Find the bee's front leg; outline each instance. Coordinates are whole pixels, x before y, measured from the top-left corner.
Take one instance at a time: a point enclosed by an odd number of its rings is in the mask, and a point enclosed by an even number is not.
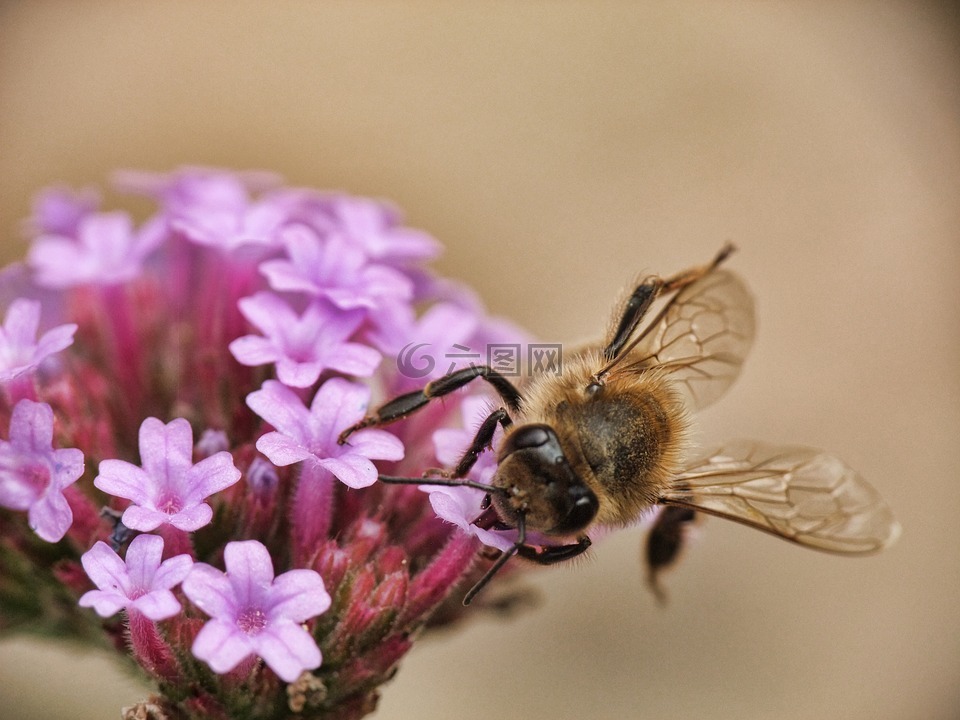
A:
[[[516,550],[519,556],[542,565],[550,565],[569,560],[584,553],[592,544],[588,536],[584,535],[578,538],[576,543],[567,545],[543,546],[522,545]]]
[[[487,365],[477,365],[456,371],[429,383],[421,390],[404,394],[384,404],[371,415],[343,431],[340,436],[338,442],[343,445],[351,433],[364,428],[388,424],[407,416],[426,406],[431,399],[441,397],[463,387],[478,377],[482,378],[496,390],[507,407],[516,412],[520,410],[522,398],[518,389],[503,375]]]

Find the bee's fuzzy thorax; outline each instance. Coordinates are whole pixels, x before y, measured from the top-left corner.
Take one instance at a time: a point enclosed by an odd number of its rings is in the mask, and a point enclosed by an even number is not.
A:
[[[560,374],[537,376],[525,390],[525,404],[521,423],[544,423],[555,429],[569,460],[581,478],[597,495],[600,505],[595,524],[623,525],[633,522],[645,510],[655,504],[681,467],[686,447],[688,416],[681,398],[664,371],[654,368],[615,372],[606,377],[598,391],[588,391],[597,369],[604,363],[599,348],[589,348],[567,360]]]

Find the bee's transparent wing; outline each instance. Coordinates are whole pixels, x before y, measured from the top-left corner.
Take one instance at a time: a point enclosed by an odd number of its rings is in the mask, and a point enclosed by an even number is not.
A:
[[[866,481],[837,458],[816,449],[792,446],[775,446],[758,442],[741,440],[732,442],[691,463],[674,481],[671,488],[661,498],[663,503],[687,507],[741,523],[816,549],[841,553],[857,554],[875,552],[891,544],[899,535],[900,527],[887,504]]]
[[[630,352],[624,368],[634,370],[660,366],[667,370],[692,409],[700,409],[719,399],[735,381],[752,343],[755,332],[754,303],[749,291],[737,275],[725,270],[715,270],[678,292],[642,332]]]

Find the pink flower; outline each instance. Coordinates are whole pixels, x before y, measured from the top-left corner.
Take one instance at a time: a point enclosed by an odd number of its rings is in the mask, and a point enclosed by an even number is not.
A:
[[[274,243],[277,233],[287,219],[285,207],[267,200],[250,202],[245,192],[237,194],[233,201],[207,205],[185,205],[170,221],[171,227],[197,244],[216,247],[226,251],[231,251],[248,244],[269,246]]]
[[[203,563],[196,563],[183,584],[183,591],[193,603],[211,617],[196,637],[192,649],[194,656],[208,663],[216,673],[227,673],[250,655],[257,654],[282,679],[288,683],[296,680],[303,671],[320,667],[322,657],[316,641],[300,624],[328,610],[332,602],[319,573],[306,569],[291,570],[275,577],[273,564],[266,548],[258,541],[227,542],[224,552],[225,573]]]
[[[280,234],[289,258],[264,261],[261,265],[261,271],[268,279],[273,289],[280,291],[300,291],[316,297],[324,297],[339,308],[346,310],[357,308],[379,308],[391,303],[409,301],[413,291],[413,283],[401,272],[388,266],[370,262],[362,250],[337,233],[323,239],[305,225],[292,225]]]
[[[18,299],[13,301],[8,309],[3,325],[0,329],[0,382],[6,382],[37,367],[45,358],[68,347],[72,344],[77,325],[71,323],[58,326],[46,332],[37,341],[36,337],[39,325],[41,310],[41,302],[25,299]]]
[[[56,542],[62,539],[73,522],[73,513],[63,493],[64,489],[71,485],[83,474],[84,466],[83,453],[78,449],[53,449],[53,412],[49,405],[22,399],[14,408],[10,422],[9,441],[0,441],[0,506],[28,512],[29,525],[39,537],[49,542]]]
[[[171,618],[183,609],[172,592],[173,588],[182,582],[194,564],[189,555],[181,554],[161,562],[164,542],[161,537],[153,535],[139,535],[129,543],[124,561],[105,542],[99,541],[80,558],[85,571],[99,589],[86,592],[78,602],[83,607],[92,607],[101,617],[108,617],[125,608],[129,612],[136,611],[155,621]]]
[[[335,219],[334,226],[338,232],[361,245],[369,257],[379,262],[401,264],[432,259],[438,256],[442,249],[437,241],[424,232],[399,225],[400,213],[395,209],[373,199],[345,196],[334,197],[329,203],[329,209]]]
[[[333,378],[324,383],[316,394],[310,408],[306,408],[294,392],[277,381],[266,381],[262,389],[248,395],[247,402],[250,408],[278,430],[260,437],[256,447],[276,465],[282,466],[305,460],[325,468],[351,488],[367,487],[377,480],[378,472],[371,460],[400,460],[403,456],[403,446],[399,439],[385,430],[365,429],[354,433],[346,444],[338,444],[339,433],[363,418],[369,399],[369,389],[340,378]]]
[[[363,377],[370,376],[380,361],[380,354],[368,346],[346,341],[361,324],[364,314],[360,311],[339,311],[315,302],[308,305],[302,315],[298,315],[289,305],[273,293],[261,292],[238,301],[240,310],[251,323],[264,333],[264,337],[249,335],[234,340],[229,347],[235,358],[244,365],[253,366],[276,362],[277,378],[290,387],[309,387],[319,379],[321,373],[327,369]]]
[[[34,270],[37,284],[50,288],[64,288],[85,284],[99,284],[110,285],[128,281],[140,274],[144,260],[164,240],[162,223],[152,221],[135,233],[131,218],[124,212],[111,212],[85,215],[79,220],[76,236],[47,235],[36,238],[28,256],[28,262]]]
[[[236,483],[241,475],[228,452],[219,452],[196,463],[192,463],[193,442],[191,425],[184,419],[178,418],[165,425],[157,418],[147,418],[140,426],[139,441],[142,468],[121,460],[103,460],[93,484],[101,490],[115,496],[131,500],[133,504],[124,511],[122,521],[128,528],[149,532],[166,523],[185,531],[194,531],[210,522],[213,513],[209,505],[203,502],[205,498]]]

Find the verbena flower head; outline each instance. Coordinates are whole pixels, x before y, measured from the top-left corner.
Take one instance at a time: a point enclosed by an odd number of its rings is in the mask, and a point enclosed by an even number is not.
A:
[[[379,474],[419,477],[424,468],[449,463],[454,444],[438,430],[462,424],[461,404],[486,390],[473,385],[390,427],[361,429],[342,444],[337,439],[375,403],[486,356],[485,342],[522,343],[521,333],[488,317],[464,287],[435,276],[425,264],[441,247],[423,231],[405,227],[397,209],[380,201],[282,186],[276,176],[187,167],[171,174],[125,173],[117,177],[119,189],[150,197],[158,209],[145,219],[100,207],[97,193],[56,188],[42,193],[25,225],[31,242],[25,271],[0,269],[3,282],[0,337],[0,632],[39,627],[87,640],[101,635],[154,680],[158,691],[148,704],[171,718],[358,718],[374,709],[379,689],[423,630],[461,618],[463,592],[488,567],[478,539],[501,548],[511,534],[476,527],[482,492],[450,493],[447,512],[440,494],[376,482]],[[396,356],[411,344],[430,354],[433,366],[421,376]],[[478,478],[493,472],[490,457],[473,470]],[[461,447],[470,429],[456,435]]]

